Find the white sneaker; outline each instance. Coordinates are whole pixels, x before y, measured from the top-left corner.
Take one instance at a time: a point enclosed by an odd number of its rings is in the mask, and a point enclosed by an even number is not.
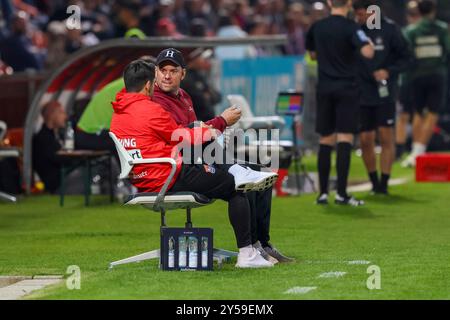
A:
[[[401,163],[401,167],[406,168],[414,168],[416,164],[416,155],[412,154],[411,154]]]
[[[264,268],[273,267],[274,265],[273,263],[268,261],[262,257],[258,250],[254,249],[256,248],[251,247],[251,248],[240,251],[238,255],[237,262],[235,266],[238,268]]]
[[[234,176],[235,182],[235,187],[237,191],[241,191],[245,193],[252,191],[262,191],[266,190],[272,186],[278,178],[278,174],[273,172],[261,172],[252,170],[241,166],[236,164],[231,167],[228,172]]]

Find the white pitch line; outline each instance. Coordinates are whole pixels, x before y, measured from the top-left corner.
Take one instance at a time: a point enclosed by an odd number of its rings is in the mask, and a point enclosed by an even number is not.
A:
[[[362,260],[356,260],[352,261],[348,261],[348,264],[351,265],[367,265],[371,263],[370,261]]]
[[[334,272],[329,272],[320,274],[318,277],[321,278],[336,278],[343,277],[348,272],[336,271],[332,271]]]
[[[305,294],[317,289],[317,287],[293,287],[284,292],[284,294]]]

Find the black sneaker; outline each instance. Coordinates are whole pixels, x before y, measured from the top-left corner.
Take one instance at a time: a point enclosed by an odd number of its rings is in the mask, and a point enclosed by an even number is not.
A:
[[[269,243],[264,247],[264,251],[277,260],[281,263],[286,263],[295,261],[295,259],[293,258],[288,257],[284,255]]]
[[[324,193],[320,195],[316,200],[316,204],[319,205],[326,205],[330,204],[328,202],[328,194]]]
[[[344,197],[337,194],[336,195],[335,200],[335,204],[342,205],[347,205],[355,207],[362,206],[365,204],[364,201],[360,200],[357,199],[352,196],[346,195],[348,196],[344,196]]]

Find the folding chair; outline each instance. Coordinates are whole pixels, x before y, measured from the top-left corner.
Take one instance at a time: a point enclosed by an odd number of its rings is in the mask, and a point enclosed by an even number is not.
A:
[[[131,171],[134,165],[141,164],[167,163],[171,165],[171,171],[160,192],[158,193],[138,193],[130,195],[124,201],[124,205],[141,205],[146,208],[160,213],[161,219],[161,228],[166,226],[166,211],[178,209],[186,209],[186,219],[185,228],[192,228],[191,209],[204,206],[212,203],[212,200],[201,194],[190,192],[166,192],[173,178],[176,170],[176,163],[174,159],[170,158],[146,158],[134,159],[127,151],[118,140],[114,133],[110,132],[109,135],[114,142],[119,156],[121,168],[120,179],[126,179]],[[118,265],[135,262],[139,262],[151,259],[160,258],[160,250],[158,249],[110,263],[110,269]],[[220,249],[213,249],[213,258],[221,265],[224,261],[228,261],[232,257],[237,256],[236,252]]]

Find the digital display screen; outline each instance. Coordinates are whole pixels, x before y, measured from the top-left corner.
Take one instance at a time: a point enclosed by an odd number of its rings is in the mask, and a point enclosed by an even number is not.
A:
[[[278,95],[276,105],[276,113],[281,115],[292,114],[298,114],[302,112],[303,106],[302,107],[303,101],[303,94],[299,92],[280,92]]]

